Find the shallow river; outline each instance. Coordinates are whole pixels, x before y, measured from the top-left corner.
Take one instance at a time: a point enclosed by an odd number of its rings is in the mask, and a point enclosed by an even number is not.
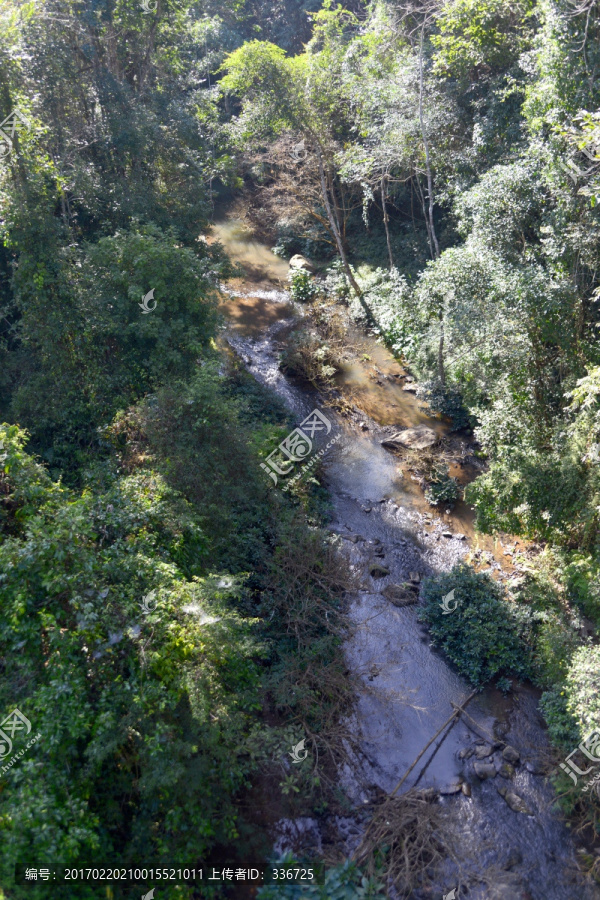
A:
[[[324,459],[325,476],[333,507],[332,530],[340,534],[365,588],[355,596],[350,613],[356,629],[346,649],[349,665],[362,681],[355,724],[368,763],[360,778],[346,774],[344,788],[358,807],[365,799],[361,782],[390,791],[452,711],[451,703],[460,704],[472,691],[430,646],[415,605],[398,609],[380,593],[388,585],[408,581],[412,572],[421,576],[447,570],[478,547],[487,551],[492,573],[512,568],[498,543],[474,535],[471,510],[459,503],[454,514],[431,514],[419,488],[395,456],[381,447],[380,440],[396,428],[425,423],[442,435],[448,426],[429,417],[413,394],[403,390],[400,364],[375,339],[355,331],[350,336],[361,352],[349,355],[338,378],[338,390],[360,410],[360,424],[324,407],[318,396],[280,373],[277,358],[291,331],[302,319],[302,309],[291,303],[286,290],[288,266],[232,220],[214,226],[213,235],[248,275],[229,282],[224,310],[229,318],[227,339],[254,376],[282,397],[300,421],[317,406],[332,420],[332,435],[342,435]],[[505,740],[521,754],[512,780],[498,776],[481,781],[474,773],[473,758],[460,760],[459,752],[475,747],[477,736],[461,720],[431,748],[403,786],[433,787],[442,792],[440,802],[450,808],[455,832],[452,839],[459,850],[459,865],[449,862],[434,897],[456,888],[456,897],[508,900],[589,900],[600,897],[600,889],[580,877],[570,833],[551,803],[554,795],[546,776],[529,772],[549,770],[552,763],[543,723],[537,708],[539,694],[529,686],[514,684],[508,699],[493,688],[472,700],[467,710],[486,735]],[[532,816],[511,810],[496,788],[509,787],[524,801]],[[375,579],[367,573],[370,563],[382,564],[391,574]],[[464,791],[457,787],[463,781],[470,786]]]

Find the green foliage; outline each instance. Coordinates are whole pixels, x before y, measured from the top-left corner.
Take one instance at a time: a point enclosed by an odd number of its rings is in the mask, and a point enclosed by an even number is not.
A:
[[[443,506],[452,508],[457,500],[460,498],[461,490],[457,480],[449,475],[447,466],[437,466],[430,476],[428,486],[425,492],[425,497],[431,506]]]
[[[600,700],[598,692],[598,680],[600,676],[600,648],[585,646],[578,649],[573,655],[566,677],[552,690],[545,693],[539,703],[547,721],[550,735],[553,742],[566,750],[573,750],[593,729],[597,730],[600,717]]]
[[[432,411],[451,419],[451,430],[455,431],[472,427],[475,418],[469,415],[464,405],[460,390],[455,385],[443,384],[438,378],[419,384],[417,395],[425,400]]]
[[[410,304],[410,293],[406,279],[395,270],[388,272],[386,270],[365,265],[359,268],[356,274],[363,294],[363,300],[375,323],[371,330],[383,337],[396,353],[409,353],[414,346],[414,341],[411,317],[414,309]],[[327,278],[327,290],[333,294],[343,291],[338,268],[332,267]],[[353,317],[357,322],[366,323],[365,307],[354,297],[350,297],[350,309]]]
[[[292,270],[289,275],[290,287],[290,293],[293,300],[298,302],[307,303],[311,302],[317,295],[318,291],[311,276],[308,272],[301,270]]]
[[[477,527],[487,533],[502,531],[532,537],[540,537],[558,544],[579,543],[585,547],[596,535],[596,516],[585,502],[587,490],[584,468],[575,461],[568,458],[558,459],[546,456],[513,452],[509,457],[491,463],[487,472],[466,488],[465,497],[477,509]]]
[[[42,447],[51,463],[61,466],[73,465],[79,451],[91,443],[93,430],[117,411],[170,378],[190,375],[199,355],[206,354],[216,324],[214,290],[216,272],[209,258],[200,259],[192,250],[179,246],[175,232],[164,233],[150,225],[133,232],[120,232],[83,248],[80,257],[72,252],[53,262],[54,276],[35,275],[41,264],[37,248],[20,247],[20,265],[14,282],[16,301],[22,313],[19,326],[23,349],[15,350],[13,366],[26,363],[30,376],[16,386],[10,412],[29,426],[37,445]],[[152,286],[156,308],[145,315],[139,305]]]
[[[431,41],[436,50],[436,70],[454,78],[469,75],[474,79],[487,71],[507,69],[527,46],[531,39],[531,31],[527,23],[527,14],[535,5],[528,0],[450,0],[445,3],[437,20],[439,34],[432,35]]]
[[[79,858],[105,861],[116,856],[123,865],[145,856],[185,864],[236,835],[234,794],[245,782],[251,768],[237,749],[258,707],[259,658],[264,652],[256,635],[256,620],[240,618],[231,602],[242,588],[239,580],[218,574],[186,580],[173,560],[185,535],[203,537],[195,511],[157,475],[147,470],[114,480],[104,492],[76,494],[52,482],[41,467],[23,452],[23,435],[13,428],[2,431],[6,452],[2,473],[3,539],[0,545],[0,581],[0,647],[5,662],[0,697],[3,716],[17,705],[43,736],[5,776],[1,841],[4,866],[34,856],[52,858],[59,864],[75,864]],[[153,591],[157,608],[145,615],[142,599]]]
[[[421,614],[428,626],[435,643],[439,645],[448,658],[473,685],[480,687],[502,673],[511,674],[521,678],[529,676],[532,670],[530,642],[530,628],[527,617],[505,599],[503,589],[487,575],[475,573],[470,567],[462,564],[454,567],[450,573],[424,580],[423,591],[425,606]],[[447,605],[451,608],[458,603],[454,612],[445,615],[440,603],[452,590],[455,595]]]

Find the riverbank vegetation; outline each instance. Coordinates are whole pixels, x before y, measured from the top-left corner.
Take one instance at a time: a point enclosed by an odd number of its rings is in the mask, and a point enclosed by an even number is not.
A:
[[[543,704],[552,737],[561,752],[570,750],[590,732],[591,723],[581,712],[581,690],[591,702],[600,682],[593,649],[600,624],[598,585],[600,558],[598,506],[600,417],[599,292],[600,89],[594,74],[600,60],[600,10],[595,2],[572,3],[567,0],[453,0],[443,3],[375,3],[358,12],[328,2],[315,17],[311,39],[301,53],[291,54],[263,41],[251,41],[227,56],[221,87],[239,106],[229,125],[232,139],[249,148],[242,160],[251,217],[268,223],[281,248],[310,255],[325,271],[334,252],[338,259],[321,280],[321,290],[348,304],[355,318],[374,330],[411,366],[440,413],[454,415],[462,427],[472,428],[488,468],[465,492],[483,532],[517,534],[539,545],[538,561],[502,600],[490,584],[486,596],[524,651],[517,667],[512,642],[512,673],[531,677],[547,691]],[[477,683],[485,670],[491,676],[502,655],[490,666],[490,648],[484,634],[471,650],[453,650],[455,619],[436,616],[432,628],[457,665]],[[567,806],[597,824],[598,809],[561,775],[557,784]],[[301,142],[306,157],[298,161],[292,149]]]

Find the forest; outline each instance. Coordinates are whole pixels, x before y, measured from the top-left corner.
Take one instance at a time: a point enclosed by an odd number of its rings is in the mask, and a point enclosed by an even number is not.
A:
[[[0,899],[123,898],[243,898],[571,900],[600,895],[600,641],[600,0],[143,0],[0,0]],[[356,633],[370,596],[414,638],[411,674],[400,666],[387,700],[380,694],[383,642],[361,669]],[[312,407],[343,439],[287,490],[271,458]],[[204,869],[200,880],[25,882],[24,869],[77,870],[93,867]],[[397,793],[393,788],[447,717],[476,744],[467,752],[453,745],[448,790],[434,764]],[[288,273],[281,282],[245,268],[217,228],[234,219]],[[279,865],[317,871],[311,884],[257,884],[207,876],[208,871]],[[398,756],[381,775],[361,731],[376,707],[383,723],[399,721]],[[270,352],[232,324],[231,309],[260,295],[254,322]],[[439,697],[453,697],[428,720],[419,690],[444,671]],[[398,429],[421,424],[435,445],[399,451]],[[351,366],[368,380],[369,408],[347,386]],[[281,839],[282,822],[318,835],[313,842]],[[368,493],[367,468],[351,465],[362,446],[381,500]],[[410,707],[424,724],[415,744],[406,725]],[[391,492],[397,464],[412,493]],[[394,530],[378,506],[398,499]],[[405,548],[392,568],[385,540]],[[419,674],[417,646],[433,668]],[[292,308],[294,332],[280,330]]]

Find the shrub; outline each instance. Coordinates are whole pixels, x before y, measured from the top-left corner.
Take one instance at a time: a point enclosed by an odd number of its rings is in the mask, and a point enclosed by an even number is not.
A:
[[[311,301],[316,297],[318,292],[312,278],[309,273],[303,270],[294,270],[289,273],[290,291],[293,300],[298,302],[307,303]]]
[[[462,564],[457,566],[449,573],[425,579],[423,590],[425,605],[420,616],[429,626],[434,641],[472,684],[482,686],[502,672],[526,678],[531,672],[531,652],[528,639],[529,623],[515,608],[504,599],[504,589],[485,574],[478,574],[469,566]],[[459,604],[451,614],[445,614],[440,605],[443,598],[452,591],[454,595],[448,605]]]
[[[431,410],[451,419],[453,431],[472,427],[475,421],[474,417],[470,416],[463,403],[461,392],[456,386],[444,384],[438,378],[419,384],[417,395],[426,401]]]
[[[576,543],[589,543],[596,532],[595,522],[588,505],[585,473],[581,465],[569,458],[560,459],[542,454],[514,452],[508,456],[492,462],[487,472],[477,478],[465,491],[465,499],[477,509],[477,529],[489,533],[501,531],[549,541],[557,544]]]
[[[434,471],[429,485],[425,492],[425,497],[431,506],[445,505],[451,508],[460,496],[461,490],[459,485],[454,477],[449,476],[447,466],[439,466]]]
[[[600,723],[600,694],[598,690],[600,683],[600,647],[583,646],[574,653],[565,680],[542,696],[540,706],[548,724],[549,732],[552,742],[566,749],[573,749]]]

